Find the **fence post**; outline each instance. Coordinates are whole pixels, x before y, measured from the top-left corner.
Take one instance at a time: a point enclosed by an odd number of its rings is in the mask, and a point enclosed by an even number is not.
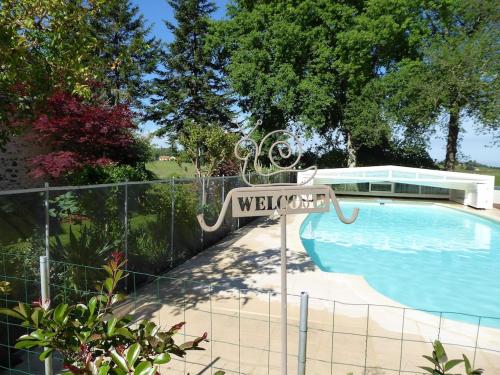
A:
[[[49,260],[49,246],[50,248],[49,241],[49,183],[45,181],[45,195],[44,199],[45,219],[45,255]]]
[[[40,271],[41,293],[41,298],[42,304],[46,304],[50,299],[49,276],[49,260],[48,256],[40,256]],[[52,355],[50,355],[44,360],[45,371],[45,375],[53,375],[53,370]]]
[[[124,245],[125,259],[127,259],[127,264],[126,262],[125,267],[127,270],[128,260],[128,179],[125,180],[124,202]]]
[[[171,220],[170,247],[170,251],[171,255],[170,256],[170,266],[171,270],[173,268],[174,248],[174,230],[175,208],[175,178],[176,177],[172,176],[171,185],[172,183],[171,192],[171,199],[172,197],[171,206]]]
[[[223,174],[222,176],[222,189],[221,204],[225,203],[224,202],[225,194],[225,179]]]
[[[301,293],[300,308],[299,338],[298,357],[298,375],[305,375],[306,364],[307,344],[308,317],[308,293],[304,292]]]

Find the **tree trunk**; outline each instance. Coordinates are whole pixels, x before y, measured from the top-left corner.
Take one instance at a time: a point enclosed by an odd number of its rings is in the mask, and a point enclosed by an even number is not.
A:
[[[351,132],[346,132],[346,138],[347,158],[347,166],[350,168],[356,167],[357,161],[357,153],[355,148],[352,143],[352,137],[350,133]]]
[[[448,131],[446,151],[445,165],[445,169],[449,171],[453,171],[455,169],[457,161],[457,154],[459,131],[459,126],[460,108],[454,106],[450,111],[448,126]]]

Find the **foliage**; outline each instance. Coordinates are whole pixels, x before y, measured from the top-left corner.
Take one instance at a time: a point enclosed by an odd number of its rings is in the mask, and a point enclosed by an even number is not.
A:
[[[89,29],[89,19],[95,15],[103,0],[79,0],[70,2],[57,0],[3,0],[0,9],[0,59],[2,66],[0,70],[0,147],[32,120],[38,110],[42,108],[47,97],[55,90],[63,90],[86,97],[90,96],[89,82],[96,79],[98,70],[94,68],[100,63],[94,53],[97,43]]]
[[[99,287],[98,294],[84,304],[70,305],[62,303],[50,309],[50,301],[40,301],[31,306],[22,302],[14,308],[1,308],[0,313],[21,320],[22,325],[33,330],[30,334],[26,334],[18,338],[16,349],[44,348],[39,357],[42,362],[54,352],[62,355],[67,374],[158,374],[158,365],[169,363],[172,354],[183,358],[188,350],[200,350],[199,344],[206,339],[206,333],[195,340],[179,345],[175,343],[173,337],[183,326],[184,322],[175,325],[167,331],[163,331],[152,322],[146,320],[134,325],[131,316],[122,317],[115,314],[113,308],[126,297],[117,292],[118,283],[126,277],[123,268],[125,264],[120,253],[113,253],[112,257],[103,268],[108,276]]]
[[[496,131],[500,129],[499,82],[498,75],[500,60],[498,53],[499,27],[499,14],[497,2],[492,0],[455,0],[442,3],[428,0],[426,10],[421,14],[429,24],[430,32],[419,40],[421,58],[402,60],[395,72],[387,78],[392,81],[394,89],[389,94],[389,107],[399,122],[410,128],[414,127],[420,123],[419,132],[425,132],[442,119],[447,133],[447,144],[445,166],[449,171],[456,167],[459,141],[461,120],[466,117],[473,119],[477,127],[484,131]]]
[[[211,123],[224,127],[230,127],[232,116],[230,108],[231,103],[224,80],[221,75],[222,67],[217,55],[217,51],[210,48],[206,45],[206,41],[209,36],[209,16],[215,9],[215,5],[210,0],[169,0],[168,4],[175,10],[175,23],[166,22],[167,27],[173,35],[174,40],[169,44],[161,61],[163,68],[155,82],[154,96],[150,99],[154,107],[149,111],[148,119],[153,120],[162,127],[157,132],[158,136],[170,133],[176,134],[182,130],[187,123],[193,122],[201,126]]]
[[[468,358],[464,354],[462,359],[456,359],[448,360],[448,358],[444,348],[440,341],[436,340],[433,344],[433,349],[432,356],[423,355],[423,357],[433,364],[435,368],[424,366],[419,367],[433,375],[452,375],[449,371],[458,365],[463,362],[466,370],[466,375],[481,375],[484,371],[481,369],[473,369]]]
[[[57,218],[62,220],[66,219],[70,219],[74,216],[78,214],[84,214],[84,212],[81,208],[76,198],[72,192],[69,191],[65,193],[57,196],[52,200],[49,201],[49,207],[53,207],[49,209],[49,215]]]
[[[70,173],[78,171],[86,165],[95,166],[102,166],[114,163],[132,163],[136,162],[136,156],[131,151],[135,142],[131,132],[135,127],[130,110],[127,106],[119,105],[112,107],[88,104],[78,97],[64,92],[57,92],[48,99],[47,107],[43,114],[40,114],[33,124],[33,130],[39,142],[50,148],[49,153],[34,157],[31,161],[33,168],[32,174],[35,178],[48,177],[59,179]]]
[[[12,289],[10,282],[6,281],[0,281],[0,293],[5,294],[11,293]]]
[[[231,86],[240,96],[239,104],[243,111],[263,119],[264,129],[282,128],[294,122],[309,131],[317,130],[326,137],[330,136],[332,130],[339,129],[349,148],[350,164],[355,165],[355,148],[368,142],[375,143],[388,133],[386,125],[380,126],[370,118],[353,123],[358,111],[357,98],[371,81],[377,79],[404,57],[415,55],[416,40],[423,27],[418,19],[420,2],[374,0],[350,2],[333,2],[328,0],[284,1],[252,1],[238,0],[229,9],[229,18],[216,23],[213,32],[213,44],[224,51],[228,59],[227,69]]]
[[[73,185],[86,185],[97,184],[118,183],[127,181],[146,181],[154,179],[156,177],[154,173],[147,169],[144,163],[139,163],[135,165],[117,164],[113,163],[108,165],[85,166],[76,172],[65,177]]]
[[[225,164],[233,159],[234,147],[238,140],[238,135],[234,133],[230,133],[218,126],[214,125],[200,126],[194,123],[185,124],[184,132],[179,136],[179,141],[183,148],[185,153],[195,167],[195,172],[198,177],[203,175],[207,176],[211,176]]]
[[[151,37],[151,26],[146,25],[144,18],[139,12],[138,6],[131,4],[130,0],[109,0],[104,2],[90,22],[90,26],[98,44],[97,55],[101,63],[100,68],[103,78],[102,87],[110,103],[115,104],[129,103],[136,109],[141,109],[145,104],[141,101],[146,98],[150,92],[151,86],[151,81],[146,79],[146,75],[155,73],[160,55],[160,43],[155,37]]]

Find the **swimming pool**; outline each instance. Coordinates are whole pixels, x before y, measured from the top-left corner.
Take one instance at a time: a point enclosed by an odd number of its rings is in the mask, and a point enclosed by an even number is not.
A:
[[[354,224],[349,225],[341,224],[334,212],[310,214],[301,226],[301,238],[305,248],[315,263],[324,271],[362,275],[371,286],[384,295],[409,307],[431,311],[454,312],[489,317],[500,317],[500,224],[475,215],[431,204],[410,204],[366,202],[341,202],[341,206],[347,217],[356,206],[360,209],[358,218]],[[447,314],[449,318],[477,323],[477,318],[464,315]],[[500,327],[500,319],[483,319],[481,325]]]

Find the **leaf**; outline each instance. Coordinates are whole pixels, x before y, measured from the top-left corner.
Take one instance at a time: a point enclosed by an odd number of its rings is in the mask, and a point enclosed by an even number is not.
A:
[[[92,316],[94,314],[97,304],[97,299],[96,297],[92,297],[89,301],[88,303],[88,307],[90,315]]]
[[[221,370],[219,370],[215,372],[214,375],[225,375],[225,372]]]
[[[107,375],[110,369],[110,368],[109,364],[105,364],[105,365],[100,366],[98,373],[98,375]]]
[[[55,308],[53,318],[54,316],[54,321],[55,321],[60,325],[64,324],[64,321],[67,313],[68,305],[69,304],[60,304]]]
[[[112,292],[113,288],[113,280],[111,278],[107,278],[104,282],[103,284],[105,289],[110,293]]]
[[[469,375],[472,369],[472,367],[468,358],[464,355],[462,355],[463,357],[464,365],[466,372],[467,375]]]
[[[447,356],[444,348],[440,341],[436,340],[434,343],[434,348],[436,355],[437,359],[442,363],[447,361]]]
[[[112,317],[107,323],[107,335],[109,336],[113,336],[115,332],[115,328],[118,321],[119,320],[115,317]]]
[[[43,314],[42,310],[36,309],[35,309],[31,315],[31,319],[34,324],[34,326],[38,328],[40,322],[40,318],[44,315]]]
[[[126,295],[125,295],[121,293],[116,293],[118,294],[114,294],[111,301],[111,304],[114,304],[122,301],[126,299]]]
[[[146,337],[153,336],[155,335],[157,331],[157,327],[156,326],[153,322],[145,321],[143,322],[144,326],[144,333]]]
[[[18,311],[24,318],[28,318],[31,314],[31,307],[28,305],[24,303],[19,302],[18,306],[14,307],[13,310]]]
[[[449,371],[450,370],[457,365],[463,362],[463,360],[461,359],[454,359],[449,361],[445,364],[444,369],[445,371]]]
[[[21,340],[23,341],[19,341],[15,344],[15,348],[20,349],[29,349],[39,345],[40,341],[38,340]]]
[[[52,354],[53,350],[52,348],[49,348],[45,350],[39,355],[39,358],[42,362],[43,361],[47,358]]]
[[[115,330],[115,335],[119,335],[123,336],[132,340],[135,340],[135,337],[129,329],[125,327],[120,327]]]
[[[106,270],[106,272],[110,275],[114,274],[113,273],[112,269],[107,265],[103,265],[102,268]]]
[[[46,334],[40,329],[38,329],[30,333],[30,336],[34,338],[34,339],[41,340],[45,340],[46,338]]]
[[[121,355],[117,353],[115,349],[114,349],[110,351],[110,355],[113,361],[118,367],[120,369],[126,373],[128,373],[128,369],[126,361]]]
[[[0,308],[0,314],[6,315],[17,319],[24,320],[25,320],[25,317],[21,314],[18,312],[8,308]]]
[[[427,355],[423,355],[423,357],[432,363],[437,366],[439,365],[439,362],[433,358]]]
[[[146,362],[141,362],[137,367],[134,372],[134,375],[149,375],[153,373],[155,371],[150,362],[144,361]]]
[[[420,366],[418,367],[432,374],[434,373],[434,369],[426,366]]]
[[[133,368],[136,361],[139,355],[142,348],[141,347],[138,343],[136,343],[131,346],[130,347],[127,353],[126,359],[129,366],[129,367]]]
[[[171,356],[167,353],[161,353],[154,359],[153,363],[156,364],[163,364],[167,363],[171,360]]]

